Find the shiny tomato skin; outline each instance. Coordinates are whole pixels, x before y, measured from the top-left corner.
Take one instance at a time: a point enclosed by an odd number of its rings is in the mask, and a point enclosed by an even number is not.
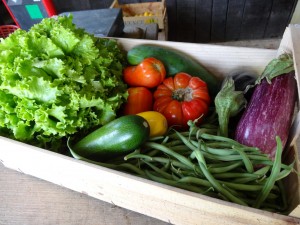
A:
[[[180,72],[182,73],[177,73],[175,77],[174,75],[173,81],[174,85],[174,89],[185,88],[189,86],[190,85],[190,81],[192,77],[192,76],[186,73]]]
[[[181,127],[183,122],[183,113],[181,109],[181,104],[179,101],[175,100],[171,100],[166,106],[162,112],[161,113],[166,117],[168,124],[169,128],[171,126],[177,126]],[[175,127],[174,127],[175,129],[177,128]]]
[[[126,67],[123,71],[123,76],[125,83],[126,83],[130,86],[140,86],[149,88],[153,88],[156,87],[165,79],[166,75],[166,70],[164,64],[159,60],[155,58],[151,57],[149,58],[145,58],[141,63],[136,66],[132,66]]]
[[[197,121],[201,122],[201,118],[205,116],[208,113],[210,101],[210,97],[206,83],[198,77],[194,77],[186,73],[181,72],[177,74],[173,77],[169,77],[164,80],[162,84],[157,87],[153,94],[154,98],[153,110],[155,110],[163,114],[166,118],[169,126],[174,126],[175,130],[177,128],[183,130],[188,128],[187,121],[192,120],[200,119]]]
[[[148,89],[144,87],[131,87],[129,88],[128,89],[128,94],[129,94],[126,102],[123,106],[123,113],[124,115],[135,114],[147,111],[151,111],[152,110],[153,100],[153,96],[152,92]]]
[[[183,119],[182,123],[183,126],[187,124],[188,120],[193,120],[193,121],[202,116],[200,115],[199,114],[200,111],[203,115],[203,116],[207,114],[209,108],[206,102],[199,99],[194,99],[189,102],[183,102],[181,103],[183,115]],[[200,120],[201,122],[201,119]]]

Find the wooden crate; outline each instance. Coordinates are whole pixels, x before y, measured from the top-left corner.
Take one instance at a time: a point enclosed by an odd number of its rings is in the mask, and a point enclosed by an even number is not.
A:
[[[188,225],[205,224],[273,224],[300,224],[299,178],[294,173],[284,181],[289,195],[290,216],[286,216],[235,204],[162,184],[110,169],[74,159],[68,156],[62,155],[6,138],[0,136],[0,161],[7,167],[39,178],[90,196],[100,200],[174,224]],[[296,42],[300,39],[300,27],[294,26],[288,27],[278,50],[247,48],[200,44],[130,39],[118,39],[119,43],[125,51],[139,44],[150,43],[170,47],[181,51],[193,57],[204,65],[209,70],[218,76],[222,76],[237,68],[249,69],[261,73],[269,61],[282,52],[291,52],[294,57],[298,90],[298,95],[300,88],[299,84],[300,58],[300,44]],[[296,157],[295,169],[299,171],[298,151],[300,150],[296,143],[300,130],[299,126],[300,116],[298,111],[295,118],[295,122],[290,133],[290,148],[289,155],[292,159]]]
[[[111,6],[111,8],[122,8],[123,16],[123,20],[125,25],[137,25],[144,24],[157,23],[159,28],[159,29],[163,30],[167,29],[167,16],[166,5],[165,0],[163,0],[160,2],[148,2],[142,3],[124,4],[120,4],[119,5],[118,0],[114,0]],[[150,12],[154,15],[150,16],[140,16],[146,12]]]

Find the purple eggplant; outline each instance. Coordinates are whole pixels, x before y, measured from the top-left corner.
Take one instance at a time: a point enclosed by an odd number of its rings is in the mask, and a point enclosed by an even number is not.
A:
[[[261,152],[268,154],[273,159],[276,152],[276,141],[275,137],[279,136],[282,142],[283,148],[286,144],[292,122],[296,99],[297,90],[296,81],[294,76],[293,61],[290,55],[285,55],[271,61],[267,66],[261,77],[257,83],[252,96],[237,126],[235,133],[235,139],[241,143],[246,145],[260,148]]]

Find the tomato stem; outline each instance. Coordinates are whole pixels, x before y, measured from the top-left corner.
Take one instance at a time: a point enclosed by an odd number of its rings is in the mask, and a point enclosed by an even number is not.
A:
[[[181,102],[186,101],[190,101],[192,100],[192,96],[193,90],[190,88],[181,88],[174,90],[172,94],[172,98],[176,100]]]

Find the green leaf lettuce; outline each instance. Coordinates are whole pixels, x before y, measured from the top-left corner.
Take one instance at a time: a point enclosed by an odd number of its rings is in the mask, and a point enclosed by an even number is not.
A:
[[[97,38],[76,27],[72,22],[72,16],[59,16],[55,18],[47,18],[35,25],[27,32],[20,29],[11,34],[8,38],[0,40],[0,134],[5,136],[48,149],[56,151],[62,147],[62,139],[74,134],[80,130],[89,130],[107,123],[116,117],[116,112],[127,97],[126,85],[122,82],[122,70],[126,59],[114,39]]]

